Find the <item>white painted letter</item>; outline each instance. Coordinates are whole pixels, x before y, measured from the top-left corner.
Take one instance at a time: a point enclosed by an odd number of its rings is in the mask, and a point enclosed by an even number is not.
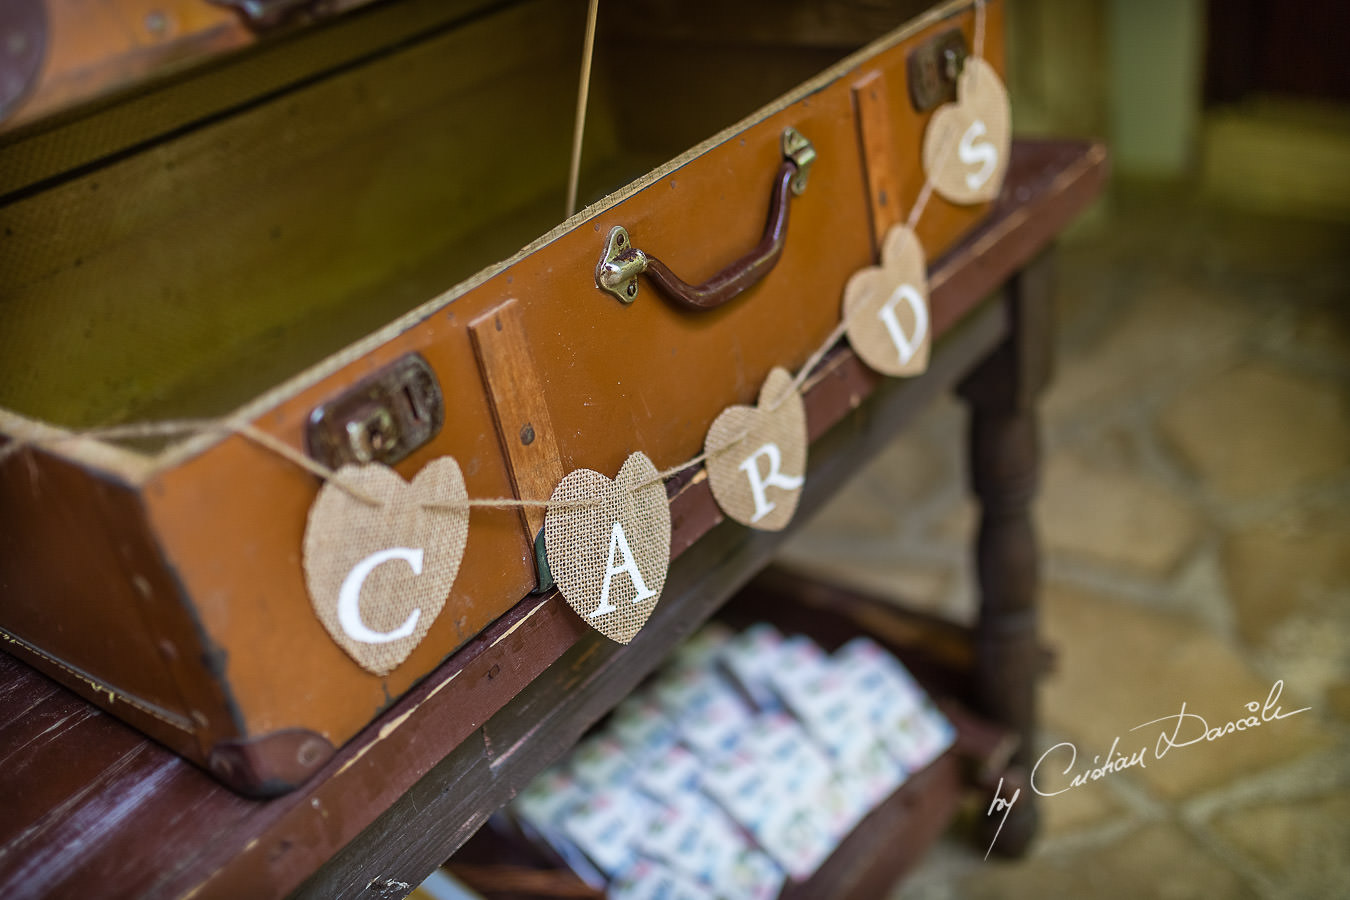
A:
[[[656,594],[647,588],[633,556],[620,522],[616,520],[614,524],[609,545],[606,568],[599,605],[588,617],[593,618],[613,611],[617,608],[609,602],[609,596],[612,577],[616,574],[625,573],[629,575],[637,591],[632,603],[637,603]],[[616,549],[623,555],[623,565],[614,566]]]
[[[928,315],[924,299],[912,285],[901,284],[893,293],[878,313],[899,353],[900,366],[907,364],[924,338],[928,327]],[[913,312],[915,319],[914,335],[910,338],[905,335],[893,308],[903,299],[908,303]]]
[[[997,167],[998,159],[998,150],[990,141],[976,141],[986,134],[986,127],[982,120],[976,119],[966,130],[958,144],[958,155],[963,164],[968,165],[980,164],[979,172],[966,174],[966,183],[968,188],[973,191],[982,187],[993,174]]]
[[[795,490],[803,484],[803,477],[787,476],[781,473],[781,453],[776,444],[770,442],[763,445],[742,462],[738,468],[746,473],[750,483],[755,506],[755,513],[750,522],[757,522],[775,508],[775,504],[766,499],[766,487],[774,486],[789,490]],[[769,467],[768,475],[761,480],[756,460],[761,455],[768,457]]]
[[[422,573],[423,549],[391,548],[370,555],[357,564],[345,578],[340,588],[337,608],[339,621],[344,632],[354,640],[374,644],[391,642],[412,635],[421,613],[420,608],[415,608],[404,623],[396,629],[388,632],[377,632],[367,627],[362,620],[359,606],[361,589],[365,580],[375,568],[385,562],[396,559],[403,559],[411,566],[414,576]]]

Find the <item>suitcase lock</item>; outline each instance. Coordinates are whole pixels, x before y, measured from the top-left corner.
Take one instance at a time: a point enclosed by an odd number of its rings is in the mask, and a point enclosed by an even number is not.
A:
[[[912,51],[908,59],[908,85],[912,105],[917,112],[925,112],[943,103],[956,100],[956,85],[968,54],[964,36],[959,30],[954,29],[938,35],[922,44]]]
[[[443,400],[435,375],[423,357],[416,353],[409,353],[311,411],[306,430],[306,448],[310,456],[332,469],[351,463],[378,462],[388,464],[398,462],[429,441],[440,431],[444,416]]]

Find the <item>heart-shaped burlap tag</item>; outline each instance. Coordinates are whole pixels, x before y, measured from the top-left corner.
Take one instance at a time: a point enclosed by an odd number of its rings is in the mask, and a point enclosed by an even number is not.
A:
[[[1000,191],[1007,168],[1011,137],[1011,114],[1008,94],[996,70],[980,57],[967,58],[957,84],[957,102],[942,105],[933,115],[925,131],[922,152],[923,169],[939,194],[953,203],[970,204],[993,199]]]
[[[383,676],[402,663],[424,637],[443,608],[462,561],[467,540],[469,509],[465,485],[458,463],[446,456],[426,465],[409,484],[388,466],[377,464],[343,466],[322,489],[310,510],[303,548],[306,581],[315,612],[335,642],[363,668]],[[373,506],[343,490],[342,484],[380,502]]]
[[[800,394],[794,389],[792,376],[783,368],[774,368],[768,375],[759,394],[757,407],[729,406],[715,419],[705,439],[709,480],[716,502],[733,520],[760,530],[777,531],[785,527],[794,514],[804,481],[807,452],[806,411]]]
[[[569,605],[590,625],[617,643],[627,644],[649,617],[661,594],[669,567],[671,522],[666,490],[652,461],[644,454],[636,451],[625,461],[615,481],[587,468],[572,471],[559,483],[552,494],[544,525],[547,559],[552,576]]]
[[[923,249],[915,233],[904,225],[895,225],[887,232],[882,249],[882,266],[863,269],[855,273],[845,286],[843,308],[847,337],[852,348],[869,367],[888,376],[903,376],[919,374],[926,370],[930,351],[930,322],[926,263]]]

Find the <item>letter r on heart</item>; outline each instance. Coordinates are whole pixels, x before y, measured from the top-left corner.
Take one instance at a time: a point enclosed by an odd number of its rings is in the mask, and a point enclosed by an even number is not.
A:
[[[774,509],[776,505],[767,499],[766,487],[773,486],[788,490],[800,488],[804,481],[802,477],[785,475],[780,471],[782,463],[781,452],[776,444],[769,442],[758,448],[737,467],[745,472],[749,481],[756,511],[750,521],[757,522]],[[757,459],[763,455],[768,461],[768,474],[761,478]]]

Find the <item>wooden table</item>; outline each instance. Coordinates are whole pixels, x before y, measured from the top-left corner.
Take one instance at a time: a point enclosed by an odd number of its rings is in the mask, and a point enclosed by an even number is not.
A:
[[[622,648],[587,628],[555,592],[524,599],[343,748],[318,775],[296,792],[265,802],[234,795],[192,766],[8,656],[0,654],[0,897],[155,897],[394,897],[404,895],[467,840],[490,815],[561,754],[766,564],[789,533],[756,532],[722,520],[701,468],[670,483],[674,559],[660,605],[632,643]],[[804,388],[811,444],[809,472],[796,521],[803,521],[938,393],[956,386],[971,408],[971,481],[983,511],[977,545],[980,615],[973,632],[968,701],[981,713],[1024,737],[1014,764],[1027,762],[1034,719],[1033,687],[1042,657],[1036,639],[1037,552],[1028,512],[1038,473],[1035,401],[1050,372],[1049,248],[1055,237],[1102,190],[1108,157],[1100,143],[1017,142],[1002,197],[987,222],[930,268],[935,344],[929,372],[909,381],[881,378],[840,345],[817,367]],[[1035,829],[1034,805],[1023,799],[999,840],[1004,850],[1022,849]],[[936,835],[950,813],[915,800],[900,804]],[[955,777],[950,766],[926,774],[901,791],[921,799],[923,784]]]

